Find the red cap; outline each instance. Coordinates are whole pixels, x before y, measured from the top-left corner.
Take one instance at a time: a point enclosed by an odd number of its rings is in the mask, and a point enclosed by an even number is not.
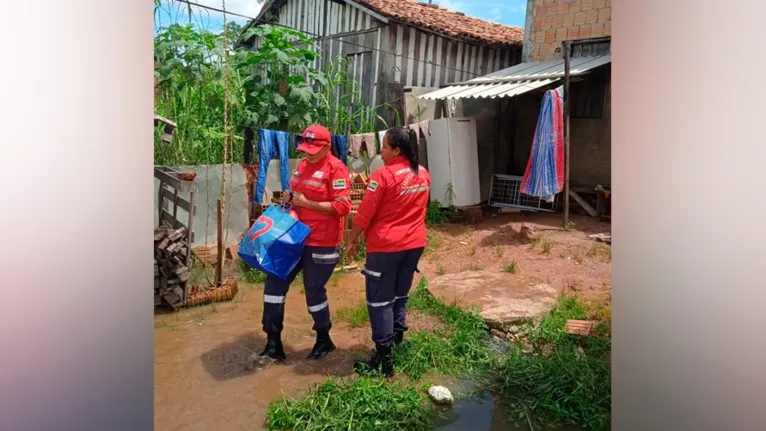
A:
[[[305,129],[303,133],[300,137],[300,143],[296,149],[302,152],[313,155],[316,154],[325,147],[329,147],[331,144],[331,135],[328,129],[320,125],[312,125]]]

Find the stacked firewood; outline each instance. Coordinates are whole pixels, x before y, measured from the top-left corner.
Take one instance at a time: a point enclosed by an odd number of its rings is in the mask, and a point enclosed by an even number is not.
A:
[[[188,247],[186,228],[175,229],[167,226],[161,226],[155,229],[154,236],[155,251],[154,256],[154,300],[155,306],[165,303],[175,309],[184,306],[186,285],[191,275],[189,268],[185,265]]]

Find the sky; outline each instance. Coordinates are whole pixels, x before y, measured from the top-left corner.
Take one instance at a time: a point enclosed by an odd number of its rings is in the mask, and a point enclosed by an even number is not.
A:
[[[432,0],[446,9],[463,12],[468,15],[508,25],[524,27],[526,0]],[[165,3],[172,3],[155,14],[155,27],[159,24],[166,25],[172,22],[188,23],[188,14],[183,3],[162,1]],[[256,17],[263,4],[263,0],[226,0],[226,10],[250,17]],[[193,14],[193,20],[199,25],[211,30],[220,29],[223,21],[222,14],[192,6]],[[197,3],[222,9],[222,0],[189,0]],[[227,20],[233,20],[243,24],[249,20],[228,15]]]

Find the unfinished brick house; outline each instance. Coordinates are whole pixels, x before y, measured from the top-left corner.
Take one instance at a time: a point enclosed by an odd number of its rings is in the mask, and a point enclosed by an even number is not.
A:
[[[611,0],[528,0],[522,55],[522,63],[481,77],[454,84],[419,97],[426,100],[455,101],[460,107],[458,115],[475,117],[477,122],[482,198],[492,201],[492,180],[498,175],[523,175],[529,157],[543,95],[546,91],[562,85],[565,66],[561,43],[566,41],[571,44],[570,117],[570,180],[573,190],[584,195],[593,193],[597,185],[609,186],[611,178],[611,96],[610,92],[611,62],[610,42],[611,32]]]
[[[523,57],[524,61],[545,61],[560,57],[560,49],[562,42],[607,37],[611,37],[611,0],[528,0],[527,15],[525,28],[524,49]]]

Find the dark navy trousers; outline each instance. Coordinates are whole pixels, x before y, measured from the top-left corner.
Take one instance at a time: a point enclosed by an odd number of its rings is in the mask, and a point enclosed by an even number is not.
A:
[[[340,259],[338,247],[320,247],[306,246],[301,259],[297,266],[289,275],[287,280],[282,280],[270,274],[266,277],[264,292],[264,307],[262,323],[264,332],[281,332],[283,328],[286,296],[289,290],[290,285],[299,273],[303,270],[303,280],[308,310],[314,321],[313,330],[319,332],[331,330],[330,313],[326,288],[326,284],[332,275],[336,265]]]
[[[365,266],[363,270],[366,280],[366,295],[372,330],[372,338],[375,343],[384,347],[392,346],[394,338],[394,331],[407,331],[406,318],[408,296],[419,261],[425,248],[419,248],[399,252],[378,252],[368,253]]]

